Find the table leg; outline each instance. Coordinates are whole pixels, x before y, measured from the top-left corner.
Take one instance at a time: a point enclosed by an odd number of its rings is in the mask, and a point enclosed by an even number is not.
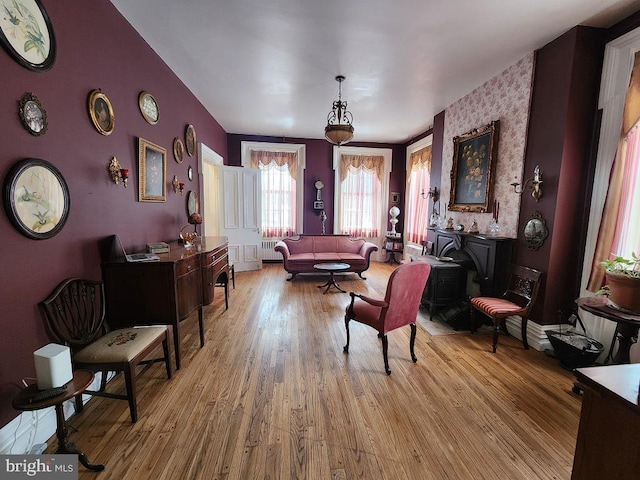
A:
[[[346,293],[346,291],[340,288],[340,287],[335,280],[333,272],[329,272],[329,276],[330,275],[329,279],[325,284],[318,286],[318,288],[322,288],[326,287],[325,292],[324,290],[323,294],[326,294],[333,285],[336,289],[337,289],[343,293]]]
[[[612,361],[612,364],[630,364],[630,347],[637,342],[638,337],[639,327],[620,322],[617,329],[618,349]]]
[[[102,471],[106,468],[101,464],[91,464],[87,458],[85,453],[76,448],[74,444],[69,441],[67,434],[66,422],[63,409],[63,403],[55,404],[55,406],[57,425],[56,433],[58,441],[58,448],[56,453],[61,454],[77,454],[80,461],[87,469],[94,471]]]

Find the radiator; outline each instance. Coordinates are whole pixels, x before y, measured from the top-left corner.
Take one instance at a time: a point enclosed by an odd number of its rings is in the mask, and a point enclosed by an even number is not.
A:
[[[261,253],[263,261],[283,261],[282,255],[278,252],[274,251],[275,244],[282,239],[280,238],[270,238],[262,240],[262,248]]]

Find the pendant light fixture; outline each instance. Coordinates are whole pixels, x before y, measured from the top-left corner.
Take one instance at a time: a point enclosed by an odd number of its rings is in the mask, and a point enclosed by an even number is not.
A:
[[[341,100],[341,85],[345,78],[343,75],[339,75],[334,78],[339,84],[339,93],[338,100],[333,102],[332,109],[327,118],[327,125],[325,128],[325,136],[328,141],[337,145],[343,145],[350,141],[353,137],[354,129],[352,124],[353,118],[351,113],[347,109],[347,102]]]

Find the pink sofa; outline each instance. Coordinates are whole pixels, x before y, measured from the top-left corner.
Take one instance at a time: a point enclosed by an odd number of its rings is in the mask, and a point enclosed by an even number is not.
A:
[[[298,273],[309,273],[318,272],[313,268],[314,264],[335,262],[346,263],[351,266],[345,272],[356,272],[362,279],[362,272],[369,268],[371,254],[379,249],[376,245],[363,239],[353,239],[346,235],[301,235],[297,238],[286,238],[276,244],[274,250],[281,253],[283,257],[285,270],[292,274],[288,280],[292,280]]]

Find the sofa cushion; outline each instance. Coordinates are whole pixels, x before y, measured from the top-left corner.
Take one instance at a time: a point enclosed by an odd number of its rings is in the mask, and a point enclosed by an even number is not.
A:
[[[341,260],[340,255],[338,252],[320,252],[314,254],[314,258],[319,262],[338,262]]]

